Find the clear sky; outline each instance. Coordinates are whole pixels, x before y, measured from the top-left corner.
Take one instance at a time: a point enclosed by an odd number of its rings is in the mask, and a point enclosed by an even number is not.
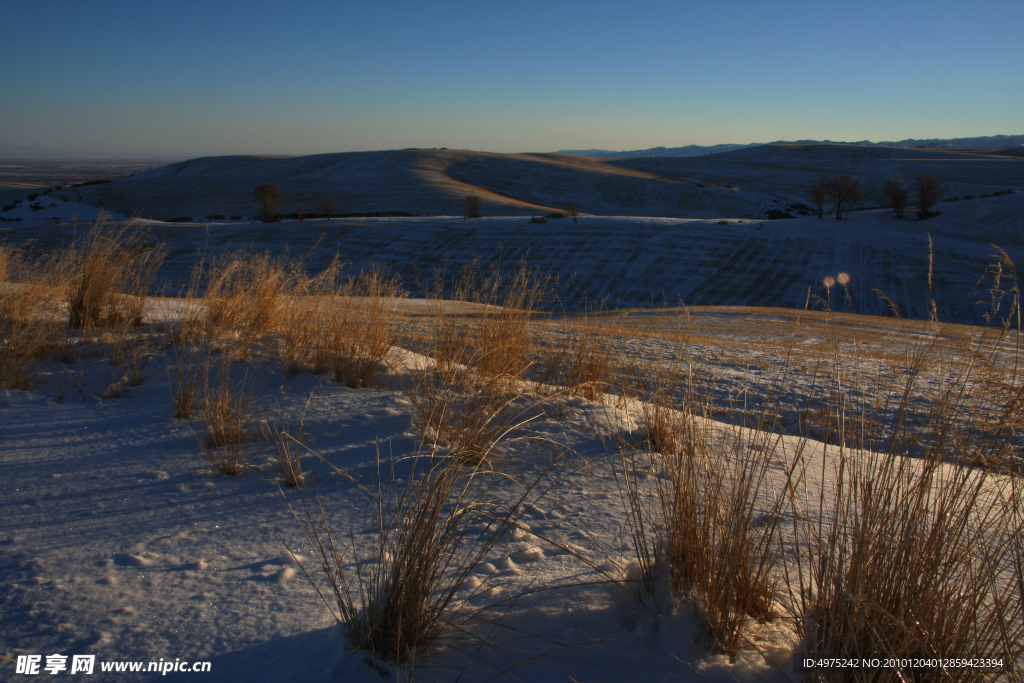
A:
[[[503,152],[598,148],[615,150],[801,139],[864,140],[1024,134],[1024,0],[925,1],[873,0],[646,2],[491,1],[449,2],[188,2],[181,0],[114,2],[0,1],[0,145],[121,153],[162,153],[186,156],[244,153],[297,154],[439,146]]]

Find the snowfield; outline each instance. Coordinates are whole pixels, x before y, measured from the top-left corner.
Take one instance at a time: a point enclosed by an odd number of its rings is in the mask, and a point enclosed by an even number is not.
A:
[[[0,244],[44,261],[84,235],[104,204],[119,225],[141,210],[129,230],[166,253],[145,308],[146,325],[123,332],[69,333],[76,353],[32,366],[38,375],[28,390],[0,389],[0,656],[96,654],[95,680],[154,681],[158,673],[101,671],[110,662],[210,662],[209,674],[169,673],[166,680],[307,681],[797,681],[794,594],[780,590],[760,621],[750,617],[740,653],[732,660],[713,646],[693,604],[675,612],[638,605],[635,539],[629,521],[622,452],[649,453],[651,435],[642,418],[652,405],[608,381],[589,400],[540,381],[537,361],[506,390],[526,417],[507,433],[473,483],[500,507],[525,498],[514,521],[462,584],[439,639],[412,663],[377,662],[352,649],[317,589],[329,596],[303,508],[322,504],[349,572],[372,569],[380,490],[392,503],[433,448],[412,388],[426,366],[434,317],[461,316],[457,334],[513,306],[425,299],[435,275],[454,276],[469,262],[510,274],[522,263],[552,278],[542,309],[525,327],[552,350],[593,336],[652,401],[658,380],[683,377],[707,397],[706,410],[694,418],[721,464],[735,454],[768,453],[765,484],[751,504],[751,528],[775,524],[795,534],[797,513],[774,506],[798,470],[800,512],[827,521],[844,499],[835,496],[837,456],[848,448],[827,422],[830,406],[860,406],[883,426],[928,424],[940,405],[954,405],[947,424],[963,439],[1006,439],[1012,455],[968,470],[943,459],[936,470],[986,478],[977,499],[999,501],[1020,463],[1019,318],[1001,326],[1017,295],[1014,265],[1024,263],[1024,159],[958,152],[823,145],[766,145],[699,158],[593,159],[563,155],[503,155],[447,150],[414,150],[301,157],[227,157],[189,160],[109,183],[37,195],[4,194]],[[255,437],[241,448],[250,466],[234,477],[219,473],[207,460],[201,421],[171,416],[182,343],[171,341],[197,303],[181,298],[198,263],[242,253],[300,260],[309,274],[343,258],[349,275],[380,265],[397,275],[409,297],[388,298],[388,315],[401,330],[382,377],[371,388],[353,389],[289,365],[276,342],[260,337],[252,355],[223,351],[244,336],[207,339],[189,353],[225,354],[232,383],[251,393],[254,426],[306,418],[301,437],[303,486],[281,486],[269,442]],[[936,218],[898,220],[886,209],[856,210],[843,221],[813,216],[764,221],[768,210],[797,211],[803,185],[824,173],[852,173],[873,193],[889,177],[908,179],[926,171],[947,182],[952,194],[977,197],[942,203]],[[261,182],[276,182],[289,212],[331,192],[341,212],[405,211],[421,215],[256,223],[253,190]],[[454,214],[469,193],[482,196],[485,218],[466,221]],[[635,485],[648,497],[664,476],[641,467]],[[574,200],[586,215],[531,221]],[[139,356],[140,378],[112,360],[128,347]],[[943,404],[966,375],[972,383],[964,398]],[[0,679],[20,680],[12,662],[0,660]],[[12,297],[27,285],[0,281],[0,296]],[[854,430],[871,421],[862,414],[842,413]],[[434,431],[436,454],[456,448]],[[788,566],[772,577],[784,585],[794,578]],[[996,568],[1008,592],[1013,567]],[[752,436],[759,418],[771,425]],[[877,463],[875,450],[857,456]]]
[[[857,211],[844,221],[806,217],[789,220],[692,219],[583,216],[577,224],[567,217],[538,225],[522,217],[491,217],[463,222],[461,217],[407,218],[365,218],[276,222],[142,223],[169,252],[157,282],[165,293],[175,293],[188,283],[196,258],[241,248],[302,256],[310,270],[322,269],[336,254],[352,265],[352,273],[374,264],[389,266],[416,296],[439,269],[452,273],[475,259],[512,268],[522,259],[558,279],[559,305],[573,311],[601,301],[607,309],[662,305],[806,307],[809,297],[831,298],[832,309],[872,315],[892,314],[882,292],[898,306],[901,317],[928,318],[930,298],[936,301],[940,320],[982,324],[984,277],[1001,247],[1015,263],[1024,263],[1024,192],[941,204],[942,214],[929,220],[895,219],[889,210]],[[80,225],[0,224],[0,234],[10,244],[41,252],[54,250],[85,229]],[[824,279],[849,274],[848,288],[825,289]],[[67,207],[61,215],[68,218],[83,207]],[[931,286],[929,290],[929,238],[932,243]]]
[[[0,547],[0,641],[12,658],[20,654],[96,654],[99,661],[210,661],[212,670],[202,680],[289,681],[377,681],[411,673],[348,651],[340,628],[303,574],[303,568],[324,587],[313,551],[302,535],[300,496],[277,485],[265,442],[247,446],[253,469],[237,477],[218,474],[202,460],[198,421],[170,418],[173,357],[156,338],[143,363],[145,381],[118,398],[104,398],[105,387],[122,372],[103,357],[101,344],[77,366],[47,364],[33,390],[0,392],[1,515],[5,522]],[[511,447],[501,450],[499,495],[514,500],[542,472],[544,485],[531,494],[520,522],[476,569],[459,596],[453,626],[416,664],[413,681],[636,681],[729,681],[799,680],[791,661],[796,642],[784,619],[753,626],[748,636],[752,646],[734,661],[710,651],[692,610],[660,615],[640,610],[628,595],[631,547],[610,437],[641,440],[637,404],[606,395],[600,402],[570,397],[529,424],[530,434],[569,451]],[[258,413],[268,419],[299,415],[309,401],[305,497],[321,501],[336,532],[365,551],[374,532],[377,481],[401,487],[409,478],[411,456],[424,453],[404,386],[423,358],[396,351],[391,369],[376,389],[354,390],[308,374],[292,375],[259,358],[235,366],[233,378],[252,387]],[[733,376],[736,390],[722,405],[751,400],[742,394],[767,390],[794,347],[805,364],[828,356],[833,324],[846,331],[844,346],[864,378],[871,375],[886,338],[929,334],[922,325],[843,315],[834,323],[815,313],[801,323],[793,310],[694,309],[691,316],[656,310],[626,312],[609,322],[618,342],[642,359],[693,364],[710,377]],[[818,440],[779,435],[772,476],[778,478],[798,452],[806,459],[806,490],[824,493],[828,509],[829,447]],[[157,332],[180,314],[174,302],[156,300],[149,311]],[[152,680],[156,675],[97,672],[96,680]],[[814,371],[803,369],[794,387],[810,393]],[[541,324],[548,330],[572,330],[572,319]],[[740,428],[711,423],[723,439]],[[970,327],[950,326],[951,338],[972,334]],[[941,368],[921,381],[941,384]],[[758,514],[769,514],[771,501],[762,498]],[[168,680],[189,680],[194,674],[171,674]],[[403,309],[414,315],[420,307],[412,300]]]
[[[322,196],[331,195],[337,200],[337,213],[402,212],[421,216],[460,214],[463,196],[479,195],[483,215],[538,215],[565,208],[570,201],[588,215],[764,219],[772,209],[796,214],[800,203],[807,204],[804,187],[822,175],[849,174],[862,180],[865,207],[879,204],[881,188],[887,179],[896,178],[908,184],[919,174],[931,175],[949,186],[949,196],[979,195],[1012,188],[1024,189],[1024,157],[959,152],[825,144],[771,144],[701,157],[605,159],[559,154],[500,154],[462,150],[403,150],[314,155],[299,157],[239,156],[191,159],[104,184],[54,193],[61,198],[76,200],[79,189],[86,204],[104,204],[114,212],[164,220],[180,217],[251,215],[256,211],[253,192],[262,183],[273,183],[280,193],[282,213],[292,214],[299,204],[314,213]]]

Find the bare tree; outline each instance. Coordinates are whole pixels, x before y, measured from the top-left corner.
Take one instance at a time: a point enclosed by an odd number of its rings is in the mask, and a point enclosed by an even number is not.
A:
[[[922,219],[931,217],[935,215],[931,210],[942,198],[946,190],[945,186],[934,178],[929,176],[918,175],[914,185],[916,200],[918,207],[917,216]]]
[[[320,214],[325,214],[328,220],[330,220],[335,212],[336,206],[335,198],[330,195],[325,195],[318,203],[318,210]]]
[[[568,202],[566,210],[567,214],[573,219],[574,223],[578,223],[579,211],[575,204],[571,202]]]
[[[908,193],[902,186],[899,180],[890,179],[886,181],[882,191],[883,197],[883,207],[891,207],[897,218],[903,218],[903,214],[907,203]]]
[[[273,220],[277,207],[281,205],[277,189],[273,184],[265,183],[257,187],[254,194],[261,207],[261,212],[265,222]]]
[[[472,195],[465,197],[463,202],[464,222],[471,218],[480,218],[479,207],[481,200],[479,196]]]
[[[824,213],[824,207],[828,200],[828,188],[832,180],[829,176],[822,175],[818,181],[813,181],[807,185],[806,190],[807,195],[812,203],[817,209],[818,213],[818,218],[822,220]]]
[[[299,221],[304,221],[306,215],[306,211],[304,205],[300,204],[296,206],[296,213]]]
[[[842,220],[844,206],[847,213],[861,199],[861,184],[859,179],[854,179],[847,175],[842,175],[831,179],[827,185],[827,196],[836,207],[836,220]]]

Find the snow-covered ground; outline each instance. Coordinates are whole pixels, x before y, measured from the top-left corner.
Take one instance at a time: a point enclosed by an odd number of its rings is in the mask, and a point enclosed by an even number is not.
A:
[[[212,680],[328,681],[340,667],[343,680],[379,680],[379,674],[357,657],[348,661],[333,619],[285,551],[286,541],[316,574],[310,553],[271,473],[264,469],[233,478],[215,474],[198,459],[197,422],[171,419],[168,371],[163,354],[153,354],[145,367],[146,381],[118,400],[99,398],[111,370],[104,360],[78,368],[49,367],[45,382],[29,392],[4,391],[1,397],[5,536],[0,542],[2,641],[8,655],[96,653],[101,661],[175,659],[212,661]],[[653,620],[637,611],[600,570],[536,539],[532,533],[555,539],[585,556],[591,565],[629,562],[620,502],[609,468],[611,458],[598,440],[566,426],[565,417],[535,427],[577,450],[548,476],[559,479],[558,489],[534,502],[518,536],[499,546],[476,573],[464,610],[491,607],[463,625],[470,635],[432,653],[420,674],[425,680],[562,679],[568,673],[581,679],[632,680],[641,663],[652,680],[672,680],[693,667],[708,681],[770,672],[761,657],[747,657],[733,667],[695,642],[696,622],[684,615]],[[296,415],[313,394],[309,442],[325,462],[307,457],[307,495],[319,496],[340,533],[362,535],[374,529],[373,499],[332,468],[340,468],[373,489],[379,448],[386,463],[414,454],[419,446],[408,403],[393,378],[378,390],[356,391],[305,375],[290,378],[268,365],[252,367],[260,409],[272,419],[282,411]],[[606,406],[573,398],[569,424],[605,419]],[[525,454],[512,465],[519,476],[530,477],[551,462],[547,451]],[[267,467],[266,447],[254,446],[253,461]]]
[[[4,519],[0,543],[0,654],[95,654],[98,661],[210,661],[212,670],[202,680],[247,681],[375,681],[399,675],[390,664],[383,673],[346,649],[340,630],[285,548],[286,542],[314,577],[320,574],[288,504],[300,506],[294,488],[283,496],[271,470],[268,445],[253,441],[248,454],[257,469],[234,477],[217,474],[202,460],[198,421],[171,419],[172,355],[156,343],[143,361],[144,382],[119,398],[103,398],[105,388],[121,374],[98,351],[78,365],[47,364],[33,390],[0,392],[0,518]],[[575,398],[528,426],[532,433],[570,450],[547,473],[518,528],[481,563],[459,597],[464,620],[418,663],[413,680],[432,681],[762,681],[799,679],[789,660],[795,643],[784,621],[758,626],[750,636],[759,649],[743,653],[734,664],[708,650],[692,612],[657,615],[640,611],[612,578],[630,563],[630,542],[607,436],[639,439],[636,410],[609,397],[604,403]],[[363,546],[376,528],[374,491],[381,461],[385,479],[393,466],[399,490],[409,475],[408,458],[422,448],[402,379],[417,357],[405,353],[376,389],[352,390],[306,373],[291,377],[271,363],[257,360],[236,366],[234,379],[251,383],[257,410],[269,420],[300,414],[309,400],[306,469],[305,495],[321,499],[335,531]],[[690,315],[643,310],[608,322],[624,344],[665,362],[695,362],[717,377],[730,371],[751,387],[774,372],[770,360],[786,343],[812,350],[829,344],[829,329],[843,329],[848,348],[872,359],[883,336],[921,334],[893,322],[848,315],[832,328],[820,314],[797,326],[791,311],[708,309]],[[529,482],[552,464],[552,449],[508,450],[502,476]],[[804,452],[813,490],[824,444],[781,436],[779,453]],[[103,674],[97,665],[96,680],[153,680],[157,674]],[[155,302],[152,317],[175,316],[173,302]],[[517,496],[520,490],[508,483],[503,495]]]
[[[258,210],[253,193],[258,185],[271,182],[278,188],[282,213],[293,214],[299,204],[312,213],[324,195],[335,197],[337,214],[399,211],[417,215],[459,215],[465,195],[480,196],[483,215],[537,215],[565,209],[570,202],[589,215],[762,219],[773,209],[797,215],[798,203],[807,204],[805,186],[823,175],[849,174],[861,180],[864,191],[863,206],[879,206],[883,182],[894,177],[908,184],[919,174],[931,175],[948,185],[948,196],[980,195],[1010,188],[1024,189],[1024,158],[979,154],[826,144],[790,145],[771,144],[702,157],[672,158],[599,159],[561,154],[499,154],[467,150],[419,149],[315,155],[300,157],[235,156],[194,159],[147,171],[111,183],[80,188],[86,203],[104,202],[111,210],[165,220],[183,216],[250,215]],[[76,200],[67,190],[58,196]]]
[[[113,212],[107,211],[102,207],[76,201],[60,199],[41,192],[48,188],[37,188],[28,193],[21,191],[5,200],[4,209],[0,215],[0,232],[6,227],[24,227],[31,228],[45,225],[86,224],[93,223],[100,215],[109,216],[112,220],[121,221],[126,220],[126,216]]]
[[[273,223],[230,222],[205,224],[142,222],[169,251],[157,282],[171,293],[189,282],[191,270],[199,255],[243,248],[304,257],[307,267],[315,272],[338,254],[356,270],[375,264],[389,266],[414,294],[430,281],[435,271],[444,268],[451,274],[478,256],[483,264],[499,263],[512,268],[522,259],[558,279],[559,305],[574,310],[598,302],[613,308],[660,305],[745,305],[802,308],[816,297],[831,300],[832,309],[875,315],[888,315],[889,305],[879,292],[891,297],[904,317],[927,318],[934,298],[942,321],[983,322],[978,284],[995,260],[997,244],[1018,264],[1024,263],[1024,193],[941,204],[942,214],[927,221],[896,220],[888,210],[854,212],[844,221],[806,217],[791,220],[691,219],[583,216],[577,224],[567,217],[537,224],[524,217],[493,217],[463,222],[461,217],[343,219]],[[0,239],[44,252],[58,248],[82,227],[39,225],[51,208],[65,222],[83,208],[43,198],[48,210],[39,211],[37,225],[0,223]],[[848,285],[825,288],[825,277],[837,280],[842,272],[849,276]],[[13,212],[29,221],[33,213],[23,206]],[[933,262],[929,265],[929,237],[933,245]]]

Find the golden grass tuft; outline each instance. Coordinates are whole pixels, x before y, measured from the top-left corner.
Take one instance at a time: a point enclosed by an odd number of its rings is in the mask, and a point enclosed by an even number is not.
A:
[[[245,360],[249,357],[255,344],[274,330],[287,292],[293,281],[293,264],[274,257],[268,253],[256,254],[234,251],[214,259],[206,269],[204,299],[206,310],[206,336],[227,347],[237,358]]]
[[[164,258],[163,248],[150,243],[146,234],[135,225],[129,222],[118,226],[101,219],[94,224],[84,238],[75,241],[61,256],[57,264],[58,277],[65,288],[68,314],[68,327],[75,329],[90,329],[142,325],[145,302],[157,271]]]
[[[37,374],[31,367],[32,363],[45,360],[62,346],[65,337],[59,314],[59,302],[46,271],[42,266],[26,264],[18,252],[6,246],[0,246],[0,258],[4,271],[0,284],[0,387],[23,391],[33,385]]]
[[[199,416],[202,430],[201,439],[204,458],[220,472],[227,475],[238,475],[250,466],[243,447],[253,436],[253,402],[251,380],[247,377],[238,382],[231,380],[232,360],[229,356],[222,356],[217,363],[217,370],[214,376],[207,372],[203,395],[199,405]]]

